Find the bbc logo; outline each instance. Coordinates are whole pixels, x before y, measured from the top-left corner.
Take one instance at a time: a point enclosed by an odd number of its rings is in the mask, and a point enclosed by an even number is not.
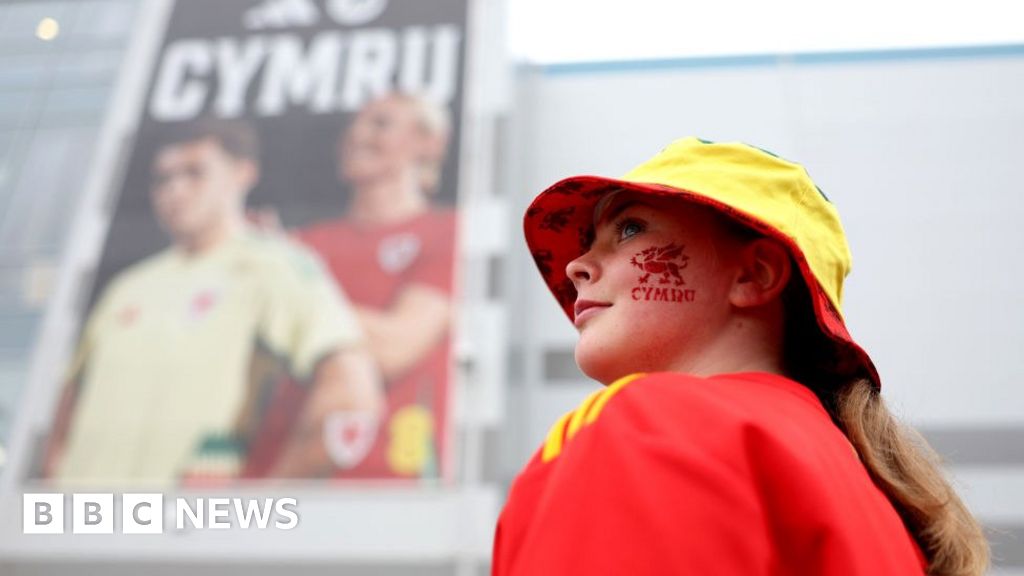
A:
[[[114,534],[114,495],[109,493],[74,493],[72,497],[71,517],[73,534]],[[125,534],[159,534],[163,532],[163,495],[158,493],[126,494],[121,495],[122,513],[121,532]],[[65,529],[65,517],[64,512],[65,494],[23,494],[23,534],[63,534]]]
[[[173,513],[168,512],[169,527],[173,526],[175,530],[269,529],[292,530],[299,524],[298,503],[294,497],[269,498],[213,497],[178,498],[173,499]],[[73,493],[71,497],[71,509],[65,514],[66,494],[23,494],[23,533],[28,534],[63,534],[66,526],[65,517],[70,515],[73,534],[113,534],[117,514],[115,495],[107,493]],[[120,534],[160,534],[164,532],[164,496],[158,493],[143,494],[123,494],[119,497],[120,509]]]

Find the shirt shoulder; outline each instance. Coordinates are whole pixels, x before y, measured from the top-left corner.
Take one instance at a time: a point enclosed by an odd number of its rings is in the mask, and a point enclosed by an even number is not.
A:
[[[736,402],[742,396],[759,396],[766,412],[791,403],[812,414],[816,408],[808,399],[781,389],[732,379],[701,378],[675,373],[632,374],[594,392],[553,426],[542,447],[514,482],[502,518],[501,553],[517,573],[539,573],[542,565],[566,573],[567,561],[579,562],[579,549],[587,549],[587,569],[577,573],[625,573],[661,575],[667,565],[689,573],[756,574],[773,561],[774,547],[762,477],[772,472],[749,457],[758,451],[757,431],[769,427],[753,407],[755,400]]]
[[[693,573],[754,574],[773,564],[782,568],[781,573],[820,574],[921,574],[914,546],[894,508],[875,486],[843,434],[810,390],[787,378],[766,374],[735,374],[703,378],[674,373],[634,374],[595,392],[555,424],[538,453],[516,479],[503,515],[502,552],[508,565],[529,566],[518,573],[538,573],[534,568],[577,559],[580,548],[592,550],[594,574],[609,566],[650,566],[644,574],[664,574],[664,566],[686,566]],[[624,533],[636,541],[628,547],[614,547]]]
[[[626,433],[659,438],[673,438],[690,446],[707,448],[708,452],[721,456],[727,446],[772,438],[782,445],[810,443],[820,444],[824,433],[825,441],[843,448],[849,454],[850,448],[813,393],[798,383],[779,376],[752,373],[704,378],[675,373],[632,374],[591,394],[574,410],[564,415],[550,430],[539,455],[544,462],[552,460],[571,444],[575,436],[592,427],[614,434]]]
[[[104,299],[114,299],[124,295],[141,291],[146,293],[150,293],[163,287],[169,278],[173,277],[178,273],[174,266],[175,257],[172,249],[165,249],[128,266],[113,276],[104,290]]]
[[[454,209],[446,207],[436,207],[425,213],[425,220],[430,224],[435,225],[439,224],[444,225],[454,225],[456,221],[456,217],[457,213]]]
[[[304,244],[319,247],[329,247],[335,241],[340,238],[346,238],[353,234],[353,227],[345,218],[337,218],[336,219],[320,222],[298,229],[292,230],[291,233],[296,239]]]
[[[283,277],[296,277],[300,279],[319,279],[324,276],[324,266],[318,255],[312,250],[298,241],[280,233],[258,231],[254,230],[247,234],[241,242],[238,257],[248,265],[259,269],[271,279]]]
[[[438,244],[441,249],[450,250],[455,240],[457,224],[457,214],[455,210],[448,208],[436,208],[427,212],[419,219],[415,223],[415,228],[423,231],[432,237],[432,241]]]

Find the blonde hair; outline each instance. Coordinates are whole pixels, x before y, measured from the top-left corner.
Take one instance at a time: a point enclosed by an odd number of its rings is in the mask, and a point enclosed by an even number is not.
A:
[[[984,574],[989,564],[989,548],[982,529],[945,477],[939,456],[916,430],[900,422],[887,407],[878,389],[844,358],[845,350],[821,332],[814,316],[804,282],[795,276],[784,297],[787,317],[785,344],[786,363],[792,377],[814,391],[836,424],[850,441],[872,479],[888,498],[921,548],[928,562],[927,573],[932,576],[976,576]]]
[[[864,378],[848,382],[833,393],[833,408],[829,412],[854,446],[869,473],[881,490],[888,496],[921,547],[928,561],[927,574],[935,576],[973,576],[985,574],[989,561],[989,548],[981,527],[943,475],[940,458],[919,433],[898,421],[888,409],[876,388]]]
[[[439,186],[451,132],[452,119],[447,107],[440,104],[422,94],[402,92],[393,94],[392,96],[407,105],[413,110],[423,136],[432,141],[428,143],[426,153],[419,159],[418,172],[419,184],[424,191],[434,192]]]

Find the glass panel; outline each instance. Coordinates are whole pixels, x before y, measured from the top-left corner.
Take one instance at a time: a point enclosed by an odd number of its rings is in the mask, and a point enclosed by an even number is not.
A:
[[[100,84],[111,85],[115,82],[123,52],[119,50],[97,50],[64,55],[57,66],[56,73],[52,80],[52,86],[56,89]],[[2,82],[2,73],[0,73],[0,82]]]
[[[10,257],[54,254],[58,252],[73,213],[65,207],[74,206],[83,185],[92,151],[92,141],[96,135],[93,128],[64,128],[37,132],[29,148],[22,172],[0,223],[0,244],[2,251]]]
[[[15,314],[0,314],[0,348],[11,352],[22,351],[27,352],[32,345],[41,315],[34,313],[27,313]]]
[[[27,90],[25,91],[16,91],[0,92],[0,127],[15,127],[24,126],[26,121],[37,113],[39,96],[35,91]]]
[[[8,3],[0,0],[0,450],[6,447],[17,404],[26,383],[29,354],[45,304],[46,290],[31,290],[33,277],[44,286],[75,218],[73,209],[81,194],[98,137],[99,123],[108,103],[137,10],[137,0],[43,1]],[[36,37],[37,26],[45,16],[58,20],[59,34],[53,41],[43,41]]]
[[[111,89],[110,85],[92,86],[54,89],[48,93],[43,114],[45,118],[53,114],[63,114],[69,112],[87,113],[98,117],[104,111]]]
[[[74,3],[68,2],[27,2],[0,6],[0,39],[7,40],[22,40],[35,39],[36,29],[39,23],[43,18],[50,17],[56,19],[63,28],[67,24],[61,20],[71,13],[69,7]]]
[[[95,39],[109,40],[126,38],[130,32],[134,21],[135,9],[135,2],[123,0],[101,0],[78,3],[78,13],[73,26],[70,27],[70,33],[76,40],[83,37]]]
[[[0,198],[3,198],[13,184],[14,173],[18,160],[17,150],[24,150],[26,145],[27,133],[16,131],[6,131],[0,130]]]
[[[24,301],[24,279],[28,269],[25,265],[0,265],[0,311],[6,311],[18,307],[20,302]]]
[[[6,448],[16,404],[23,386],[27,377],[27,362],[5,353],[0,365],[0,445]]]
[[[48,54],[32,54],[0,56],[0,91],[13,90],[24,90],[33,88],[44,82],[48,75],[48,70],[58,63],[58,57],[53,53]]]

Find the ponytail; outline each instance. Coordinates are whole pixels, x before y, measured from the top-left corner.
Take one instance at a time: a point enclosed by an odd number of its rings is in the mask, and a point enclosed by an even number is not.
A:
[[[826,406],[833,418],[853,445],[874,482],[888,497],[921,547],[928,561],[927,573],[932,576],[981,576],[988,568],[989,548],[981,527],[943,475],[940,458],[919,433],[898,421],[889,410],[877,389],[867,379],[853,379],[832,392]]]
[[[852,444],[873,481],[888,498],[921,548],[928,562],[927,574],[931,576],[982,576],[989,564],[989,548],[981,527],[944,476],[940,458],[921,435],[912,428],[900,423],[887,407],[877,388],[867,379],[850,368],[851,363],[844,361],[844,350],[834,341],[825,337],[818,327],[804,283],[795,277],[783,297],[786,314],[784,353],[788,373],[816,393],[833,420]]]

